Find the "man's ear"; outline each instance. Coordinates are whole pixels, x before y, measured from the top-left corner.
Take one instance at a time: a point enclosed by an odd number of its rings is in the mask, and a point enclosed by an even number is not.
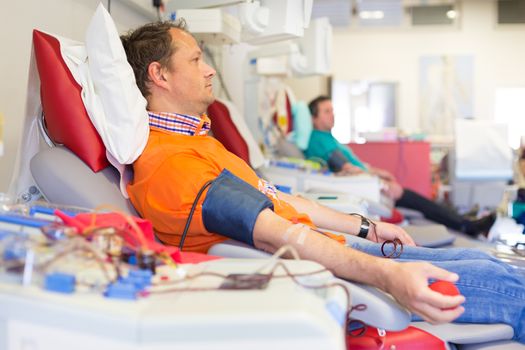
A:
[[[167,82],[167,80],[165,76],[166,69],[158,62],[153,62],[149,64],[148,69],[148,76],[151,83],[151,84],[156,85],[160,87],[166,88],[168,87]]]

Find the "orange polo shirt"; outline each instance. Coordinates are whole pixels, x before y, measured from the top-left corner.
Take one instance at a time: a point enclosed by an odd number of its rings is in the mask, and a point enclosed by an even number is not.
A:
[[[134,165],[134,178],[127,188],[131,201],[141,216],[151,221],[158,238],[166,244],[178,246],[190,209],[198,192],[207,181],[215,179],[225,168],[235,175],[258,189],[260,179],[250,167],[241,159],[225,149],[223,145],[214,138],[200,135],[190,136],[152,129],[145,149]],[[203,193],[196,208],[184,245],[184,251],[206,252],[213,244],[226,240],[226,237],[206,231],[202,219],[202,204],[207,193]],[[313,226],[309,216],[300,214],[287,202],[270,198],[274,205],[274,212],[283,218]]]

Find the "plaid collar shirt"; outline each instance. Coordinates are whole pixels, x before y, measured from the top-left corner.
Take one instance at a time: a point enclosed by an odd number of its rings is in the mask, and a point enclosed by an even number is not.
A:
[[[184,135],[191,136],[206,136],[210,130],[211,122],[205,113],[198,117],[174,113],[162,112],[158,113],[148,112],[149,116],[149,124],[150,128]]]

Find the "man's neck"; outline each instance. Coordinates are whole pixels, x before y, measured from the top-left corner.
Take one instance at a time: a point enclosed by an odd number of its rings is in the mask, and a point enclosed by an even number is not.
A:
[[[167,112],[199,117],[205,112],[203,111],[198,111],[194,108],[167,101],[162,101],[163,100],[148,100],[147,110],[156,113]]]

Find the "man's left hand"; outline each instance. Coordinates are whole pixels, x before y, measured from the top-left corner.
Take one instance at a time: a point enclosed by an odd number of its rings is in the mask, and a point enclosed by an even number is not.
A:
[[[403,195],[404,191],[400,184],[395,181],[386,181],[386,179],[383,183],[383,187],[382,192],[385,195],[389,198],[395,201],[399,200]]]
[[[391,224],[382,222],[376,222],[375,225],[370,225],[370,230],[368,234],[367,239],[377,243],[381,243],[388,240],[392,241],[397,238],[401,241],[404,245],[415,246],[415,243],[409,234],[402,228],[396,225]]]
[[[392,174],[386,170],[378,168],[372,168],[370,171],[371,173],[376,175],[382,179],[388,181],[396,181],[396,180],[393,174]]]

